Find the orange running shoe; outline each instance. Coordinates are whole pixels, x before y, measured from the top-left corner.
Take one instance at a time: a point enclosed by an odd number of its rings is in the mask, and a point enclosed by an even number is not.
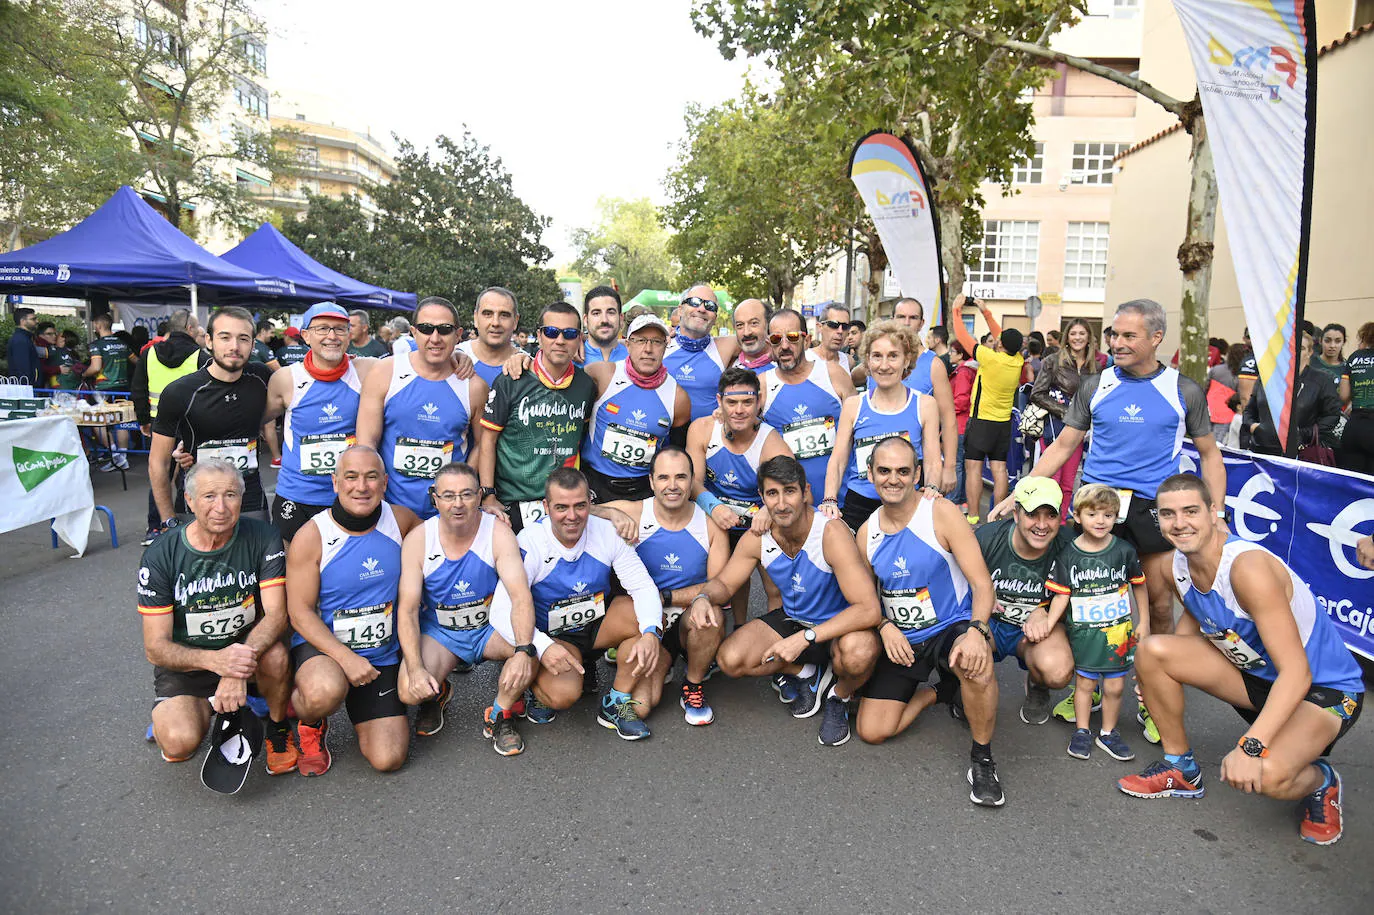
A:
[[[1141,774],[1128,776],[1118,780],[1118,787],[1122,792],[1135,797],[1146,798],[1179,797],[1184,798],[1202,798],[1205,793],[1200,774],[1191,781],[1176,767],[1162,760],[1151,764]]]
[[[302,776],[317,776],[325,774],[332,765],[332,758],[327,745],[328,719],[323,717],[318,726],[312,727],[303,722],[298,722],[298,730],[300,746],[299,771]]]
[[[1325,846],[1333,844],[1339,840],[1343,832],[1342,817],[1342,783],[1340,775],[1324,760],[1317,760],[1316,765],[1330,778],[1330,784],[1314,792],[1302,800],[1303,817],[1300,827],[1300,838],[1312,843]]]
[[[276,776],[296,771],[300,754],[296,739],[288,724],[284,724],[279,731],[275,728],[275,723],[269,722],[266,740],[266,769],[269,775]]]

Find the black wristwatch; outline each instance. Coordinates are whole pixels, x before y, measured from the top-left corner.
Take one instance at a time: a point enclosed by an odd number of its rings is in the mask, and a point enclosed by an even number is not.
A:
[[[489,496],[495,496],[497,493],[496,487],[482,486],[480,490],[483,499]]]
[[[816,633],[814,629],[808,628],[803,630],[805,642],[815,645],[817,638]]]
[[[660,601],[664,608],[669,608],[672,604],[672,599],[673,589],[660,589],[659,592]]]
[[[165,531],[173,529],[179,526],[179,520],[175,515],[163,521],[161,525],[161,530]]]
[[[971,620],[969,627],[979,632],[989,644],[993,642],[993,637],[989,626],[987,622],[980,620]]]
[[[532,644],[523,644],[514,647],[514,652],[520,654],[524,654],[531,658],[537,660],[538,656],[536,649]]]

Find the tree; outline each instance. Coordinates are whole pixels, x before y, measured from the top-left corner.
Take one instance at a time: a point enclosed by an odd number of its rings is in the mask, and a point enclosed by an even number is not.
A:
[[[294,173],[294,158],[273,140],[267,118],[268,94],[253,78],[266,67],[265,27],[253,12],[250,0],[120,0],[74,0],[75,19],[84,22],[88,37],[84,55],[89,63],[123,82],[126,92],[114,103],[114,111],[141,157],[146,183],[164,199],[163,212],[173,225],[181,227],[185,213],[201,204],[212,207],[215,221],[244,230],[260,222],[260,207],[251,194],[239,188],[234,169],[240,164],[271,175]],[[213,134],[208,128],[223,119],[223,109],[230,99],[238,107],[232,122]]]
[[[1031,112],[1021,93],[1045,82],[1046,72],[1006,49],[993,47],[937,26],[911,6],[896,0],[792,0],[780,4],[755,0],[697,0],[692,14],[698,31],[715,38],[727,59],[740,52],[760,57],[781,75],[782,94],[807,113],[820,140],[848,148],[861,134],[877,127],[892,130],[912,143],[931,181],[940,223],[942,257],[951,290],[961,290],[977,235],[966,230],[982,201],[978,186],[987,179],[1009,186],[1011,168],[1029,153]],[[963,3],[964,14],[974,22],[994,15],[999,29],[1013,37],[1038,41],[1049,37],[1038,4],[1000,2],[991,14],[981,4]],[[876,273],[882,266],[871,258]]]
[[[310,256],[324,265],[360,281],[385,286],[386,266],[379,256],[368,215],[363,211],[358,198],[351,194],[336,198],[315,194],[307,194],[307,210],[300,219],[285,218],[281,227],[283,234]]]
[[[587,282],[610,284],[614,279],[624,299],[628,300],[644,289],[677,289],[678,268],[669,251],[669,234],[662,224],[658,210],[648,198],[629,200],[603,197],[598,199],[600,221],[595,227],[574,229],[570,238],[578,253],[570,268]]]
[[[141,171],[138,158],[113,110],[126,91],[119,82],[83,56],[85,34],[71,22],[62,4],[46,0],[23,4],[0,1],[0,46],[7,48],[0,71],[0,216],[5,251],[52,236],[86,217],[122,184],[135,180]]]

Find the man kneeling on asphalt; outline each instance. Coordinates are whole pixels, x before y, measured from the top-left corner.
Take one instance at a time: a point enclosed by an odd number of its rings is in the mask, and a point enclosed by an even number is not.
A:
[[[184,494],[195,520],[156,539],[144,554],[138,576],[138,608],[142,616],[145,654],[154,667],[155,704],[152,715],[154,737],[166,762],[181,762],[193,756],[210,727],[211,712],[233,713],[246,704],[250,680],[267,702],[270,716],[266,765],[269,774],[277,775],[296,770],[298,753],[286,716],[291,683],[289,657],[280,639],[287,625],[284,548],[275,528],[266,522],[239,517],[245,485],[237,467],[224,459],[208,458],[194,465],[184,477]]]
[[[395,606],[400,578],[402,539],[420,523],[411,511],[382,502],[388,479],[380,455],[370,446],[353,445],[340,454],[334,476],[335,501],[330,508],[314,516],[293,538],[288,564],[287,599],[293,632],[291,653],[296,675],[293,705],[299,719],[300,773],[306,776],[324,775],[333,761],[327,745],[328,716],[345,704],[364,758],[378,771],[395,771],[406,761],[409,747],[409,722],[397,688],[400,653],[395,624]]]

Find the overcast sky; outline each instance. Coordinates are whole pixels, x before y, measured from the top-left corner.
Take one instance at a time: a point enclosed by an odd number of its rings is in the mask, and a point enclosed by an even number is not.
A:
[[[661,178],[673,162],[687,103],[714,104],[738,94],[746,64],[724,61],[713,42],[692,30],[689,0],[507,0],[500,2],[397,0],[286,0],[262,4],[269,26],[268,72],[278,115],[294,116],[296,106],[284,100],[325,96],[303,106],[332,109],[322,114],[306,111],[307,116],[389,138],[392,131],[423,147],[441,132],[459,136],[465,125],[504,162],[520,198],[554,222],[543,238],[558,264],[570,258],[569,231],[595,222],[597,196],[650,197],[662,203]]]

